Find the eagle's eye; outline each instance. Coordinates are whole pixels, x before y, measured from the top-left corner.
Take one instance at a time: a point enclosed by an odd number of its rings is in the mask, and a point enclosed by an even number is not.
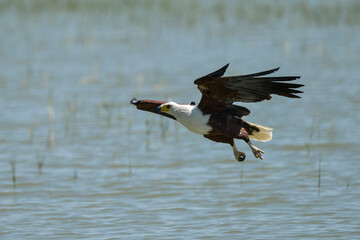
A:
[[[166,105],[166,108],[169,109],[170,109],[170,105]]]

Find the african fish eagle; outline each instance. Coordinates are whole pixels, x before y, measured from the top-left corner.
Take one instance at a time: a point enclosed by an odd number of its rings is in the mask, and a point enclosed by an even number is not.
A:
[[[226,143],[231,145],[236,160],[241,161],[245,160],[245,153],[238,151],[233,139],[242,139],[248,144],[256,158],[263,159],[262,155],[264,151],[253,145],[250,139],[264,142],[272,140],[272,128],[263,126],[245,121],[241,117],[249,115],[250,111],[247,108],[232,104],[235,102],[258,102],[271,99],[271,94],[292,98],[301,98],[295,94],[303,93],[295,88],[305,86],[301,84],[287,83],[301,77],[299,76],[290,76],[270,77],[266,76],[279,70],[279,68],[261,72],[245,75],[223,77],[229,63],[218,70],[195,80],[194,83],[203,95],[198,105],[193,102],[190,104],[182,104],[171,102],[152,100],[138,100],[134,97],[130,103],[136,106],[138,109],[155,113],[174,119],[191,131],[195,133],[203,135],[204,137],[216,142]]]

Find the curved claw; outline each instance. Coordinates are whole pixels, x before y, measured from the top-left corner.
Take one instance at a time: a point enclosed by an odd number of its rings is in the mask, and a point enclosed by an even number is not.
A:
[[[253,153],[256,158],[261,158],[259,159],[263,160],[263,156],[261,155],[265,152],[264,151],[254,146],[251,147]]]
[[[242,152],[236,152],[235,157],[237,161],[241,162],[245,160],[246,156],[246,154]]]
[[[236,159],[240,162],[244,161],[246,156],[244,155],[238,155],[240,156]]]
[[[254,152],[254,156],[257,158],[261,158],[259,159],[263,160],[263,157],[260,152]]]
[[[249,141],[248,144],[251,149],[253,153],[256,158],[261,158],[259,159],[263,160],[263,156],[261,155],[265,152],[264,151],[257,147],[253,145],[251,141]]]

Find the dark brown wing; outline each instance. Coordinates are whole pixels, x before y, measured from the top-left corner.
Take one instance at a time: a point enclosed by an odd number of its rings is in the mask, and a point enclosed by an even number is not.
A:
[[[292,81],[301,77],[299,76],[265,77],[263,76],[273,73],[280,68],[276,68],[271,70],[245,75],[222,77],[228,66],[228,64],[220,69],[212,73],[198,79],[194,82],[202,94],[201,100],[198,107],[205,113],[210,113],[220,111],[222,111],[234,102],[258,102],[271,99],[271,94],[276,94],[282,96],[293,98],[301,98],[295,94],[301,93],[303,92],[295,89],[303,86],[302,84],[286,83],[284,82]]]
[[[166,113],[156,111],[156,108],[165,103],[166,103],[166,101],[148,100],[138,100],[135,98],[134,98],[129,102],[132,104],[136,106],[137,108],[138,109],[162,115],[170,118],[175,120],[177,119],[173,116]]]

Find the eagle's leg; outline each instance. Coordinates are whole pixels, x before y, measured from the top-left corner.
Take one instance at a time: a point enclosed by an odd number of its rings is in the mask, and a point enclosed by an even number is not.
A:
[[[251,142],[247,132],[243,127],[242,129],[241,127],[240,132],[237,137],[238,138],[244,140],[250,147],[253,153],[256,158],[261,158],[259,159],[263,160],[263,158],[261,154],[265,152],[264,151],[258,148],[251,143],[253,142]]]
[[[244,161],[246,156],[244,152],[241,152],[237,150],[235,143],[233,143],[232,146],[234,155],[236,160],[239,161]]]
[[[249,140],[247,143],[250,147],[253,153],[256,158],[261,158],[259,159],[263,160],[263,158],[261,154],[265,153],[264,152],[264,151],[260,149],[254,145],[253,145],[251,141]]]
[[[221,133],[215,133],[217,132],[209,134],[204,135],[204,137],[216,142],[220,142],[230,144],[232,147],[235,158],[238,161],[244,161],[246,156],[245,153],[238,151],[235,144],[234,139],[234,138],[227,135],[225,135]]]

